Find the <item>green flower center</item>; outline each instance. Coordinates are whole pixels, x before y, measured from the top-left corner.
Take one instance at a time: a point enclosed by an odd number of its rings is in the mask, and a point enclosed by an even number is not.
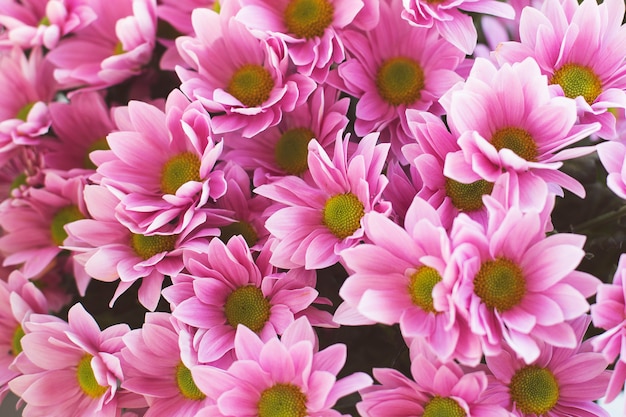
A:
[[[131,239],[131,246],[135,253],[142,259],[146,260],[157,254],[174,250],[176,246],[178,235],[150,235],[132,234]]]
[[[289,174],[294,175],[299,175],[306,171],[308,167],[307,159],[308,153],[308,144],[315,136],[314,132],[307,128],[294,128],[283,133],[276,145],[274,153],[277,165],[283,170]]]
[[[452,203],[459,211],[470,212],[482,209],[483,207],[482,195],[491,194],[494,184],[482,179],[468,184],[459,182],[449,178],[446,178],[445,185],[446,194],[451,199]]]
[[[258,240],[258,236],[256,232],[250,223],[243,221],[238,221],[240,222],[235,222],[220,228],[221,231],[220,238],[225,244],[232,237],[236,235],[241,235],[244,239],[249,247],[254,246]]]
[[[176,380],[179,390],[184,397],[191,400],[196,400],[198,401],[206,399],[206,395],[198,388],[193,379],[191,371],[181,362],[176,366]]]
[[[566,97],[573,98],[580,96],[584,98],[587,103],[592,104],[602,92],[602,82],[592,69],[585,66],[570,63],[564,65],[556,71],[550,80],[550,84],[559,84],[562,88]]]
[[[23,185],[27,185],[27,175],[25,172],[21,172],[23,173],[18,174],[15,178],[11,183],[10,188],[11,191],[20,187]]]
[[[497,259],[484,262],[474,279],[474,291],[489,308],[495,308],[500,312],[504,312],[514,307],[520,303],[526,292],[526,283],[522,273],[521,268],[511,261],[504,258],[497,258]]]
[[[85,168],[90,169],[96,169],[97,167],[93,162],[90,157],[91,152],[99,150],[111,150],[105,136],[96,140],[90,144],[88,148],[85,156],[83,162]]]
[[[431,267],[421,266],[416,272],[411,275],[409,285],[409,292],[412,302],[426,312],[436,312],[433,303],[432,291],[436,284],[441,281],[441,277],[437,270]]]
[[[499,130],[494,133],[491,139],[491,143],[498,151],[504,148],[508,148],[509,149],[522,158],[528,161],[536,161],[538,154],[537,146],[531,135],[526,131],[524,129],[512,127],[508,127]]]
[[[522,368],[515,373],[512,378],[509,387],[512,400],[514,401],[518,410],[525,414],[529,414],[542,415],[550,410],[557,404],[559,397],[559,387],[558,382],[554,375],[550,370],[533,365],[529,365]]]
[[[425,86],[425,80],[423,70],[419,63],[410,58],[402,57],[396,57],[388,60],[384,62],[379,69],[376,78],[376,86],[381,97],[387,102],[395,106],[402,105],[410,105],[421,98],[421,92]]]
[[[91,365],[92,355],[86,354],[79,362],[77,368],[77,377],[78,383],[83,392],[90,397],[95,398],[101,397],[109,388],[99,385],[96,379]]]
[[[274,87],[274,81],[269,71],[260,65],[251,64],[247,64],[239,68],[232,77],[226,89],[226,91],[241,102],[245,107],[257,107],[269,99],[271,91]]]
[[[27,117],[30,111],[34,106],[36,102],[31,102],[33,103],[28,103],[21,108],[18,112],[16,116],[16,118],[20,120],[25,121],[27,120]]]
[[[21,340],[25,333],[21,325],[18,324],[18,325],[14,332],[11,343],[11,353],[15,356],[22,352]]]
[[[291,384],[286,384],[278,383],[267,389],[262,392],[258,404],[258,417],[303,417],[307,416],[306,403],[307,399],[298,386]]]
[[[56,246],[61,246],[68,235],[64,227],[66,224],[85,218],[76,205],[71,205],[61,208],[54,216],[51,223],[50,229],[52,240]]]
[[[184,152],[173,157],[164,164],[161,174],[161,189],[164,194],[175,194],[179,187],[190,181],[201,181],[199,172],[200,170],[201,162],[198,156],[191,152]]]
[[[296,37],[309,39],[322,36],[326,28],[330,26],[333,20],[334,14],[334,7],[328,0],[291,0],[287,6],[284,17],[288,32],[293,33]]]
[[[123,45],[120,40],[115,45],[112,54],[112,56],[115,56],[123,54],[126,52],[124,49]]]
[[[466,412],[453,398],[445,397],[435,396],[425,405],[422,417],[466,417]]]
[[[270,315],[270,303],[264,296],[260,288],[253,285],[247,285],[236,289],[228,296],[225,305],[225,313],[228,324],[235,328],[238,324],[242,324],[255,332],[259,332],[265,325],[269,319]]]
[[[338,239],[343,239],[353,234],[360,226],[360,221],[364,214],[364,206],[354,194],[350,193],[334,195],[326,201],[323,211],[323,223]]]

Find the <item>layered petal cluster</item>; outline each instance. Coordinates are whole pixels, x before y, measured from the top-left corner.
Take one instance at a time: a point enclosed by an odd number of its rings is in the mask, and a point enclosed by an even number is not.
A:
[[[197,217],[182,234],[153,234],[147,235],[134,233],[118,221],[115,211],[121,202],[103,186],[89,185],[85,189],[85,202],[91,218],[73,222],[67,226],[68,234],[78,241],[69,248],[76,253],[75,258],[85,269],[88,274],[95,279],[106,282],[120,281],[110,305],[137,281],[141,280],[138,296],[139,302],[150,310],[154,310],[158,303],[164,278],[178,274],[183,268],[183,253],[187,250],[202,251],[206,246],[208,237],[218,235],[219,229],[204,225],[204,217]]]
[[[36,0],[23,2],[3,1],[0,5],[0,25],[6,28],[7,38],[0,42],[0,47],[7,45],[16,45],[25,50],[35,46],[45,46],[48,50],[53,49],[61,38],[85,27],[98,18],[87,0]]]
[[[88,417],[97,415],[104,417],[117,417],[124,404],[118,384],[123,378],[119,357],[119,352],[123,346],[122,336],[130,330],[126,324],[118,324],[101,331],[93,317],[80,304],[76,304],[68,312],[68,323],[56,317],[42,314],[32,314],[24,324],[25,335],[21,339],[23,354],[30,362],[19,367],[22,374],[9,382],[10,389],[19,396],[27,404],[23,411],[25,415],[55,415],[61,417]]]
[[[407,211],[403,228],[379,213],[373,212],[366,214],[362,220],[367,243],[343,250],[341,256],[349,271],[353,271],[343,284],[338,294],[345,300],[335,314],[335,321],[341,324],[368,324],[372,321],[391,325],[399,323],[402,334],[407,341],[417,337],[426,341],[441,361],[448,361],[454,358],[474,366],[481,360],[482,352],[479,339],[469,331],[468,323],[457,314],[452,292],[458,273],[451,256],[452,250],[450,241],[435,210],[423,200],[417,196]],[[350,310],[356,310],[365,320],[356,320]]]
[[[102,152],[96,157],[97,171],[101,176],[100,183],[114,192],[121,200],[120,220],[136,233],[154,233],[181,234],[193,223],[197,224],[197,216],[207,216],[202,207],[208,202],[222,196],[227,191],[223,171],[213,169],[216,162],[222,151],[222,142],[216,143],[213,138],[210,117],[197,101],[191,102],[178,90],[172,90],[166,102],[165,111],[141,101],[131,101],[128,106],[117,108],[113,114],[118,130],[108,135],[107,140],[110,150]]]
[[[300,318],[291,324],[280,339],[275,337],[265,342],[245,326],[238,326],[235,342],[236,361],[226,370],[207,366],[197,366],[192,368],[192,374],[202,392],[216,401],[216,406],[207,409],[197,416],[208,417],[267,416],[281,415],[303,417],[339,417],[343,415],[332,408],[339,399],[371,384],[371,378],[365,373],[355,373],[337,380],[337,375],[344,365],[347,353],[345,345],[334,344],[318,352],[318,343],[312,327],[305,318]]]
[[[217,13],[208,9],[198,8],[192,14],[194,37],[184,36],[177,38],[176,43],[180,54],[190,69],[179,66],[176,71],[182,82],[181,89],[189,97],[199,102],[210,112],[215,114],[212,120],[214,131],[218,133],[237,131],[246,137],[251,137],[280,122],[283,112],[288,112],[305,103],[317,85],[311,78],[295,72],[292,68],[283,42],[279,40],[265,40],[257,38],[247,27],[228,13]]]
[[[597,145],[597,154],[603,166],[607,172],[606,182],[609,189],[622,199],[626,199],[626,145],[619,141],[607,141]]]
[[[243,236],[233,236],[226,244],[218,239],[212,239],[204,253],[188,253],[185,257],[186,272],[173,277],[173,285],[163,290],[163,296],[171,303],[173,317],[197,330],[194,336],[194,347],[198,353],[198,360],[203,363],[232,359],[237,328],[240,324],[257,333],[262,340],[266,341],[281,333],[318,298],[318,293],[315,289],[315,275],[314,271],[294,270],[279,273],[267,263],[267,246],[258,257],[264,264],[261,269],[255,262]]]
[[[504,345],[509,345],[514,353],[527,363],[533,362],[541,355],[542,343],[554,346],[573,349],[578,341],[569,320],[577,319],[588,311],[589,305],[586,299],[595,293],[599,280],[589,274],[575,270],[585,253],[583,247],[585,236],[566,233],[558,233],[545,237],[545,221],[538,212],[522,212],[519,208],[513,207],[506,210],[492,200],[485,198],[489,206],[489,221],[486,227],[471,220],[463,213],[456,218],[451,234],[455,250],[454,256],[460,271],[455,297],[461,312],[466,312],[471,330],[481,338],[483,351],[486,356],[492,356],[499,353]]]
[[[495,57],[501,62],[519,62],[531,56],[538,64],[542,72],[560,95],[575,99],[581,123],[599,122],[602,126],[597,135],[606,139],[617,139],[616,118],[610,109],[626,109],[626,52],[623,47],[626,40],[626,25],[622,24],[626,4],[621,0],[608,0],[599,4],[594,0],[586,0],[580,3],[575,0],[546,0],[540,10],[528,7],[523,10],[520,22],[520,42],[505,42],[500,44],[495,52]]]
[[[255,192],[276,202],[276,210],[266,222],[266,227],[277,240],[273,246],[271,262],[281,268],[291,268],[303,266],[307,269],[318,269],[333,265],[340,259],[340,252],[359,243],[363,236],[362,217],[371,210],[390,215],[390,203],[381,200],[381,194],[387,184],[387,178],[381,174],[389,149],[389,144],[376,144],[379,134],[370,134],[361,139],[353,155],[348,155],[349,135],[342,139],[340,131],[335,142],[334,154],[331,158],[315,139],[308,144],[308,166],[313,180],[309,183],[297,176],[286,176],[274,182],[256,187]]]
[[[606,400],[611,401],[621,392],[626,378],[626,356],[620,355],[626,347],[626,281],[625,277],[626,271],[626,255],[621,255],[612,283],[603,283],[598,288],[595,304],[591,305],[591,316],[595,327],[606,330],[592,338],[591,343],[595,351],[603,353],[608,363],[618,359],[615,365],[607,391]]]
[[[437,106],[432,107],[446,91],[462,79],[455,71],[464,58],[464,53],[439,37],[435,31],[408,25],[400,16],[401,5],[399,0],[380,3],[380,21],[376,27],[369,31],[346,30],[342,35],[347,51],[347,60],[337,67],[337,72],[328,82],[336,85],[345,92],[359,99],[356,106],[355,132],[361,136],[374,131],[381,131],[382,139],[392,142],[394,151],[397,157],[402,158],[400,146],[410,142],[410,133],[404,121],[406,109],[432,110],[437,112]]]
[[[347,127],[348,121],[347,115],[349,103],[349,98],[339,98],[340,92],[331,86],[320,86],[312,94],[306,103],[285,114],[278,125],[268,128],[251,138],[242,137],[236,133],[226,135],[224,141],[224,159],[231,160],[247,170],[254,170],[253,178],[256,186],[269,181],[266,177],[270,178],[287,175],[310,176],[307,162],[308,144],[313,137],[325,149],[330,152],[338,133]]]
[[[53,67],[44,55],[41,48],[33,48],[28,57],[18,46],[6,51],[0,51],[0,163],[5,164],[14,154],[14,149],[19,145],[34,145],[39,143],[41,136],[47,133],[51,123],[48,105],[53,99],[57,90],[57,86],[52,76]]]
[[[47,55],[55,67],[54,76],[64,90],[70,88],[102,89],[118,84],[142,72],[144,67],[150,62],[156,41],[156,0],[116,0],[114,4],[93,0],[89,4],[97,18],[87,26],[74,32],[72,36],[66,37]]]
[[[541,344],[540,355],[530,363],[526,363],[509,350],[503,350],[499,355],[486,358],[486,363],[493,376],[488,389],[491,399],[506,408],[516,417],[533,417],[537,416],[554,417],[568,416],[575,417],[609,417],[608,412],[594,402],[604,395],[611,374],[606,370],[607,362],[603,355],[592,351],[588,341],[581,342],[591,320],[588,316],[583,316],[570,323],[575,332],[577,343],[573,348],[564,348]]]
[[[0,250],[5,256],[4,265],[16,266],[29,278],[38,278],[51,267],[62,250],[61,246],[75,244],[74,240],[68,237],[66,225],[74,221],[88,217],[88,212],[82,195],[86,180],[81,177],[65,179],[52,172],[48,172],[45,176],[43,188],[30,188],[25,196],[7,201],[1,208],[0,224],[4,232],[0,240]],[[75,274],[76,284],[83,294],[90,279],[80,264],[74,261],[73,254],[70,259],[71,272]]]
[[[463,13],[461,11],[481,13],[509,19],[514,18],[515,14],[513,7],[509,4],[492,0],[402,0],[403,6],[402,17],[415,26],[427,28],[433,28],[445,39],[453,44],[465,54],[471,55],[477,43],[477,32],[471,16]]]
[[[363,0],[317,0],[312,7],[310,2],[299,0],[241,0],[242,9],[238,11],[236,18],[253,30],[259,30],[284,41],[287,46],[287,51],[292,61],[298,68],[299,72],[312,78],[321,83],[325,81],[332,64],[343,62],[345,57],[344,46],[342,40],[341,31],[350,25],[364,5]]]
[[[551,94],[546,77],[532,58],[513,64],[504,64],[500,69],[486,59],[477,58],[466,82],[451,90],[441,101],[447,113],[447,121],[452,134],[457,137],[462,156],[458,155],[445,166],[446,176],[463,183],[469,183],[475,180],[476,174],[486,181],[495,183],[504,172],[509,173],[508,181],[514,185],[515,195],[510,195],[511,201],[518,201],[521,207],[537,209],[545,204],[549,193],[562,194],[561,186],[584,198],[585,190],[578,181],[559,170],[563,161],[594,152],[594,147],[577,147],[566,149],[598,130],[600,126],[596,123],[585,125],[577,124],[576,106],[573,100],[563,97],[555,97]],[[471,171],[466,168],[471,165]]]
[[[376,368],[373,371],[375,379],[382,385],[374,385],[360,391],[363,400],[356,405],[361,417],[430,416],[464,416],[487,417],[508,417],[509,413],[486,394],[488,385],[487,375],[482,371],[467,372],[454,362],[443,363],[421,355],[413,358],[411,364],[411,373],[413,380],[394,369]]]
[[[172,417],[195,417],[198,411],[211,403],[195,384],[190,369],[195,363],[185,363],[181,357],[181,349],[179,345],[179,335],[173,324],[171,314],[159,312],[146,314],[144,323],[141,329],[133,330],[123,336],[124,346],[121,350],[121,362],[124,373],[122,388],[144,396],[149,406],[149,410],[142,416],[149,417],[167,416]]]
[[[21,338],[24,334],[23,323],[28,320],[31,314],[48,314],[48,303],[43,293],[19,271],[13,271],[9,276],[7,281],[0,280],[0,349],[3,353],[0,357],[0,402],[8,392],[8,382],[20,374],[15,368],[11,366],[22,351]]]
[[[54,170],[61,175],[83,174],[93,174],[96,167],[90,157],[90,152],[109,149],[106,137],[115,127],[111,117],[110,108],[106,103],[102,94],[95,92],[84,92],[73,95],[69,103],[61,102],[50,103],[49,110],[55,139],[46,142],[47,149],[43,157],[46,168]],[[66,171],[77,170],[71,174]]]

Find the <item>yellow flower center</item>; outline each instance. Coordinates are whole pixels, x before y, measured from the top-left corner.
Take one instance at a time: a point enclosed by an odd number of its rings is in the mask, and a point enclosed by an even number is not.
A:
[[[220,228],[221,231],[220,238],[225,244],[232,237],[236,235],[241,235],[244,239],[249,247],[254,246],[258,240],[258,236],[256,232],[250,223],[243,221],[235,222]]]
[[[28,103],[21,108],[18,112],[16,116],[16,118],[20,120],[25,121],[27,120],[27,117],[30,111],[34,106],[36,102],[31,102],[33,103]]]
[[[327,0],[291,0],[287,6],[284,17],[288,32],[293,33],[296,37],[309,39],[322,36],[326,28],[330,26],[333,20],[334,14],[334,6]]]
[[[150,235],[132,234],[131,239],[131,246],[135,253],[142,259],[146,260],[157,254],[174,250],[176,246],[178,235]]]
[[[436,284],[441,281],[441,277],[437,270],[431,267],[421,266],[416,272],[411,275],[409,286],[409,292],[412,302],[426,312],[436,312],[433,302],[432,291]]]
[[[533,365],[529,365],[522,368],[515,373],[512,378],[509,386],[511,398],[515,403],[518,410],[525,414],[542,415],[550,410],[557,404],[559,397],[559,385],[557,380],[554,375],[550,370]]]
[[[410,105],[421,98],[421,92],[425,86],[425,80],[423,70],[419,63],[410,58],[402,57],[397,57],[385,61],[379,69],[376,78],[376,85],[381,98],[387,102],[395,106],[402,105]]]
[[[460,406],[456,400],[446,397],[435,396],[425,405],[422,417],[465,417],[467,412]]]
[[[181,362],[176,366],[176,382],[180,392],[187,399],[200,401],[205,399],[206,395],[198,388],[193,379],[191,371]]]
[[[259,417],[303,417],[307,416],[306,402],[307,398],[300,388],[292,384],[288,384],[278,383],[267,389],[262,392],[257,406]]]
[[[11,342],[11,352],[13,356],[17,356],[18,354],[22,352],[21,340],[25,333],[21,325],[18,324],[18,325],[14,332]]]
[[[445,186],[446,194],[451,199],[452,203],[459,211],[470,212],[482,209],[483,207],[482,195],[491,194],[494,184],[482,179],[468,184],[462,183],[446,177]]]
[[[364,206],[354,194],[350,193],[339,194],[329,198],[326,202],[323,211],[323,223],[338,239],[343,239],[351,235],[360,228],[360,221],[364,214]]]
[[[232,77],[226,89],[226,91],[241,102],[245,107],[257,107],[269,99],[271,91],[274,87],[274,81],[269,71],[260,65],[250,64],[246,64],[237,70]]]
[[[175,194],[179,187],[190,181],[201,181],[199,172],[200,170],[201,162],[198,156],[191,152],[184,152],[173,157],[164,164],[161,174],[161,191],[166,194]]]
[[[51,223],[50,229],[52,240],[56,246],[61,246],[68,235],[64,227],[66,224],[85,218],[76,205],[71,205],[61,208],[54,216]]]
[[[84,167],[88,169],[96,169],[97,167],[93,162],[90,157],[90,153],[94,151],[101,150],[111,150],[105,136],[96,140],[90,144],[88,148],[85,156],[83,162]]]
[[[238,324],[242,324],[255,332],[259,332],[265,325],[269,319],[270,315],[270,303],[264,296],[260,288],[253,285],[247,285],[236,289],[228,296],[225,305],[225,313],[228,324],[235,328]]]
[[[504,148],[508,148],[509,149],[522,158],[528,161],[536,161],[538,154],[537,146],[531,135],[523,129],[514,127],[507,127],[496,131],[491,138],[491,143],[498,151]]]
[[[124,49],[123,45],[120,40],[115,45],[112,54],[112,56],[115,56],[123,54],[126,52]]]
[[[307,128],[294,128],[283,133],[276,145],[274,153],[277,165],[283,170],[289,174],[294,175],[299,175],[306,171],[308,167],[307,159],[308,153],[308,144],[315,136],[314,132]]]
[[[592,104],[602,92],[602,82],[592,69],[578,64],[569,63],[564,65],[555,72],[550,80],[550,84],[559,84],[562,88],[566,97],[573,98],[580,96],[584,98],[587,103]]]
[[[495,308],[500,312],[504,312],[514,307],[520,303],[526,292],[526,283],[520,267],[508,259],[502,258],[499,258],[483,263],[474,279],[474,291],[489,308]]]
[[[109,388],[99,385],[96,379],[91,365],[92,355],[86,353],[79,362],[77,368],[77,378],[79,386],[86,395],[93,398],[100,398]]]

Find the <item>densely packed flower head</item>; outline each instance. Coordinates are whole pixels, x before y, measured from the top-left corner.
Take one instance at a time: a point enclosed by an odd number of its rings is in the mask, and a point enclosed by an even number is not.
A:
[[[0,0],[0,346],[0,399],[12,391],[24,416],[177,417],[333,417],[338,416],[417,417],[584,417],[608,415],[596,402],[618,398],[626,381],[623,218],[626,195],[626,30],[623,0],[111,0]]]

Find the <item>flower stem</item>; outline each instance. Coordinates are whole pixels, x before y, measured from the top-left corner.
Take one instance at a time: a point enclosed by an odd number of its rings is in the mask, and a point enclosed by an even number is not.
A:
[[[592,231],[596,228],[603,225],[619,220],[621,217],[626,216],[626,204],[618,209],[603,214],[574,226],[572,231],[576,233],[584,233],[588,231]]]

